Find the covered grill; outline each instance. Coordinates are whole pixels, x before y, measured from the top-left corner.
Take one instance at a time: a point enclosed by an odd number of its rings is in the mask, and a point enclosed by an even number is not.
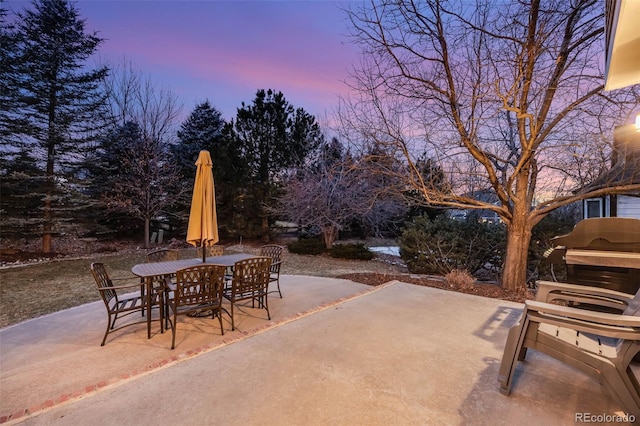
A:
[[[640,219],[613,217],[615,218],[595,218],[582,220],[576,225],[571,233],[553,239],[554,249],[547,254],[547,259],[552,263],[566,265],[568,283],[602,287],[631,294],[635,294],[640,287]]]

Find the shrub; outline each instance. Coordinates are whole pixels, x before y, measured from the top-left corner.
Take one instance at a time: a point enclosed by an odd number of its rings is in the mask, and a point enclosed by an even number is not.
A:
[[[475,272],[483,269],[499,270],[501,265],[506,244],[505,229],[503,225],[480,223],[474,220],[456,220],[441,216],[431,220],[426,216],[420,216],[408,225],[399,239],[400,255],[411,273],[445,275],[455,269],[460,269]]]
[[[337,258],[353,259],[364,260],[372,260],[376,255],[361,243],[357,244],[337,244],[333,246],[329,253],[332,257]]]
[[[465,288],[466,287],[470,287],[475,284],[476,279],[471,275],[468,271],[459,269],[455,269],[446,274],[445,277],[446,280],[449,284]]]
[[[307,238],[303,239],[300,239],[287,245],[289,252],[297,254],[306,254],[317,255],[322,253],[326,251],[325,245],[323,241],[317,238]]]
[[[532,233],[531,243],[528,254],[528,282],[538,279],[553,279],[551,265],[544,257],[544,252],[548,249],[554,247],[551,241],[552,238],[570,233],[581,216],[580,204],[578,203],[551,212],[551,213],[544,218],[533,228]],[[554,272],[557,279],[562,282],[566,279],[566,268],[563,266],[555,265]]]

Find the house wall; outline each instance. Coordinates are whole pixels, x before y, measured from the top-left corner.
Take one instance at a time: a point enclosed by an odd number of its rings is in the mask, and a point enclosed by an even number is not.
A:
[[[599,177],[592,185],[590,189],[597,189],[619,185],[640,184],[640,131],[636,130],[635,125],[630,124],[616,127],[614,131],[614,147],[611,158],[612,163],[610,170]],[[640,218],[640,193],[634,192],[628,192],[625,194],[613,195],[583,200],[583,218],[604,217],[613,217]]]
[[[626,195],[619,195],[617,198],[617,216],[620,217],[635,218],[640,219],[640,196]]]

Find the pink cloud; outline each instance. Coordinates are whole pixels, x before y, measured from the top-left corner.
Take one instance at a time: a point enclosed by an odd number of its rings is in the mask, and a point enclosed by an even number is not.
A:
[[[355,57],[355,49],[346,43],[341,11],[332,3],[316,2],[244,2],[240,3],[224,2],[127,2],[125,7],[119,3],[108,3],[120,7],[120,13],[107,14],[99,13],[88,21],[102,30],[100,35],[108,39],[100,52],[117,59],[124,56],[142,71],[164,76],[171,87],[178,91],[182,86],[193,92],[193,84],[202,84],[201,99],[208,98],[216,105],[216,97],[222,92],[228,93],[233,87],[239,89],[235,105],[251,101],[256,89],[272,88],[283,92],[285,97],[313,104],[316,109],[327,109],[337,102],[336,95],[347,92],[347,87],[342,83]],[[244,94],[247,89],[251,90],[249,98]]]

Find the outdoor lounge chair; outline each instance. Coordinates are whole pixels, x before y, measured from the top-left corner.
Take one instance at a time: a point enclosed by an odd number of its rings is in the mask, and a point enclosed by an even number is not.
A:
[[[217,316],[219,321],[221,333],[224,336],[224,330],[222,322],[222,303],[224,284],[225,267],[220,265],[205,264],[178,270],[176,274],[176,282],[167,293],[167,306],[171,314],[172,342],[171,350],[175,348],[175,339],[178,315],[194,314],[210,310],[212,319]]]
[[[281,258],[283,247],[278,245],[265,245],[261,247],[260,256],[270,257],[272,261],[270,269],[270,283],[274,281],[277,285],[277,291],[282,299],[282,294],[280,288],[279,281],[280,269],[282,262]]]
[[[147,306],[145,297],[136,295],[119,295],[118,291],[137,289],[139,285],[139,281],[130,278],[116,279],[110,279],[105,267],[102,263],[95,262],[91,264],[91,270],[101,296],[107,310],[108,318],[107,328],[103,339],[101,345],[104,346],[109,333],[130,325],[137,324],[142,322],[127,323],[115,329],[115,324],[117,319],[122,318],[130,314],[145,311]],[[151,304],[159,307],[163,306],[162,293],[153,293],[151,300]],[[129,282],[129,284],[114,286],[114,281],[119,282]],[[161,320],[162,322],[162,308],[161,311]]]
[[[640,291],[634,296],[601,288],[545,282],[539,282],[540,289],[535,301],[527,301],[519,323],[510,329],[504,351],[498,378],[501,392],[510,395],[517,360],[524,360],[528,348],[542,352],[599,379],[614,399],[618,401],[628,413],[640,418],[640,388],[631,367],[632,361],[640,351]],[[594,306],[600,306],[621,311],[621,313],[607,313],[559,305],[558,302]]]
[[[235,263],[230,287],[227,287],[224,292],[224,297],[230,301],[231,307],[230,313],[232,325],[232,330],[235,330],[234,313],[234,307],[237,302],[251,300],[253,308],[257,302],[259,308],[264,308],[267,312],[268,319],[270,320],[270,316],[267,297],[270,274],[271,258],[267,257],[257,257],[240,261]]]

